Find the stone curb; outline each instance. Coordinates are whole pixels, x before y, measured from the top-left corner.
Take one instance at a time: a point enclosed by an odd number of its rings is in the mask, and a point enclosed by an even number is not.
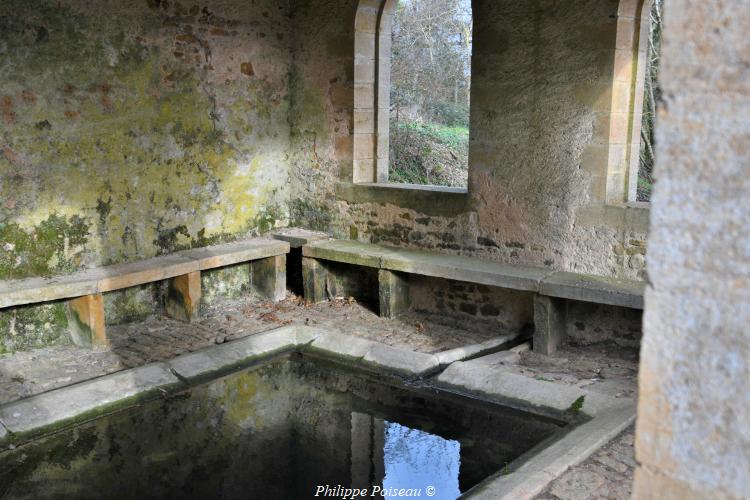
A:
[[[275,330],[250,336],[183,355],[167,361],[147,365],[115,373],[20,400],[0,406],[0,444],[7,442],[17,443],[31,439],[38,435],[110,412],[129,407],[143,401],[176,393],[192,385],[233,372],[279,354],[294,352],[305,352],[359,367],[378,370],[407,378],[420,378],[438,370],[439,362],[435,356],[398,349],[376,342],[304,326],[287,326]]]
[[[497,500],[517,500],[532,499],[542,492],[553,480],[559,477],[570,468],[581,463],[634,422],[636,414],[636,407],[633,401],[618,406],[614,406],[601,411],[597,417],[573,429],[559,440],[544,448],[526,460],[515,470],[507,474],[498,473],[485,480],[464,494],[462,498]]]
[[[464,393],[481,394],[483,398],[522,410],[557,417],[564,416],[575,402],[583,396],[583,404],[579,413],[594,418],[601,412],[620,405],[623,401],[592,391],[535,379],[526,376],[500,371],[493,377],[491,365],[483,358],[472,361],[458,361],[453,363],[436,378],[436,386]]]
[[[12,441],[25,440],[43,432],[48,432],[76,421],[82,421],[157,396],[163,395],[184,388],[184,384],[171,372],[167,364],[160,362],[116,373],[27,398],[0,407],[0,419],[8,432],[6,438]]]
[[[468,359],[491,354],[506,349],[512,344],[523,340],[524,334],[510,334],[494,338],[484,342],[456,348],[449,350],[440,352],[435,354],[440,364],[440,368],[445,368],[458,361],[463,361]]]

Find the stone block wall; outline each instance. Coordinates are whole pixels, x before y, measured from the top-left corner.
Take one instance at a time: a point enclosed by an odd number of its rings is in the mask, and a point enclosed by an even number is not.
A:
[[[750,493],[750,396],[747,389],[750,378],[750,244],[748,227],[750,220],[750,81],[748,74],[750,51],[746,35],[750,29],[750,2],[717,0],[674,0],[666,3],[661,79],[665,100],[657,125],[657,182],[652,201],[652,220],[648,267],[651,284],[646,294],[639,386],[639,408],[637,424],[635,498],[746,498]]]
[[[7,0],[0,4],[0,279],[63,274],[80,268],[137,260],[190,247],[201,246],[267,230],[287,218],[289,74],[291,61],[288,5],[284,2],[213,0],[192,4],[159,0],[99,0],[95,1]],[[61,315],[40,310],[37,320],[28,308],[21,314],[0,310],[0,350],[29,345],[19,333],[30,325],[36,333],[32,337],[55,338],[37,332],[53,329]],[[139,298],[132,295],[107,300],[113,307]]]
[[[355,92],[355,18],[360,1],[296,0],[292,3],[293,51],[290,122],[292,129],[291,177],[293,181],[292,220],[299,224],[329,231],[339,237],[471,255],[494,260],[541,265],[550,268],[632,278],[645,278],[645,243],[648,230],[648,209],[607,202],[608,140],[610,136],[616,53],[622,54],[623,41],[617,39],[620,10],[635,11],[633,1],[577,0],[563,3],[474,0],[473,6],[475,21],[468,195],[460,207],[435,210],[446,203],[437,195],[416,206],[412,195],[383,195],[380,201],[341,195],[336,183],[352,180],[357,146],[352,144],[357,127]]]

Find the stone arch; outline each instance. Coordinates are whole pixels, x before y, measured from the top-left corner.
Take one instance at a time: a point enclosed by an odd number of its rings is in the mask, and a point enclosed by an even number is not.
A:
[[[352,182],[357,183],[386,182],[388,178],[388,159],[389,145],[388,136],[390,101],[390,71],[392,19],[397,0],[360,0],[355,19],[354,92],[354,113],[353,161]]]
[[[636,193],[638,176],[641,126],[642,121],[645,72],[648,62],[649,17],[653,0],[620,0],[618,8],[614,57],[614,70],[609,128],[606,193],[607,204],[619,204],[636,200]]]

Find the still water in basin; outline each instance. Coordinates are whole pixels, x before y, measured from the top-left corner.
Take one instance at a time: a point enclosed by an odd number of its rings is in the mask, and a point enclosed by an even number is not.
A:
[[[146,403],[53,433],[17,448],[0,452],[0,498],[161,498],[240,499],[349,498],[357,494],[372,498],[426,498],[453,499],[560,430],[564,423],[424,388],[413,387],[296,355],[216,379],[178,395]]]

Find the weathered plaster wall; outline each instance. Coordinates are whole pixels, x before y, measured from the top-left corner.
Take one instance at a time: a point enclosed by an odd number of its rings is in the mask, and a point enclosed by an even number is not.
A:
[[[205,245],[252,232],[263,231],[287,217],[288,83],[290,65],[288,9],[287,2],[211,0],[192,4],[162,0],[86,1],[7,0],[0,3],[0,275],[0,279],[65,273],[80,268],[141,259],[187,247]]]
[[[336,236],[471,255],[503,261],[530,263],[561,269],[627,277],[643,277],[648,213],[643,209],[605,206],[602,196],[605,179],[591,173],[607,165],[606,147],[597,140],[597,132],[609,129],[608,107],[611,103],[618,0],[577,0],[570,2],[530,2],[474,0],[475,21],[470,158],[470,193],[465,207],[452,216],[431,216],[438,199],[422,210],[405,209],[401,203],[352,203],[336,197],[335,182],[351,179],[354,84],[354,22],[358,1],[294,0],[292,10],[294,52],[291,115],[293,153],[292,172],[295,196],[290,212],[298,223],[332,231]]]
[[[657,183],[652,201],[652,224],[648,267],[651,283],[646,296],[640,373],[636,455],[640,465],[636,473],[635,498],[747,498],[750,494],[750,395],[747,390],[750,379],[750,244],[748,226],[750,219],[750,95],[750,48],[746,39],[750,26],[747,1],[703,0],[674,0],[666,4],[661,77],[665,100],[657,130]]]
[[[0,138],[0,225],[0,279],[69,271],[81,265],[94,265],[138,259],[256,229],[282,217],[288,140],[287,109],[287,81],[289,68],[287,8],[277,2],[238,2],[215,0],[189,6],[157,0],[66,2],[7,0],[0,5],[1,32],[0,45],[0,98],[3,128]]]

